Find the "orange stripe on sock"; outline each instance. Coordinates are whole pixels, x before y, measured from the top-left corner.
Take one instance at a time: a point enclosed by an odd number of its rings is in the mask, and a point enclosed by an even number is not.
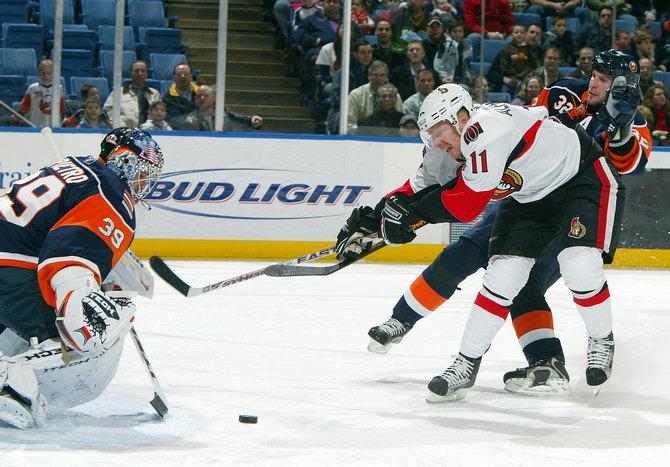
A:
[[[415,299],[428,310],[433,311],[436,309],[446,301],[446,299],[437,293],[425,280],[421,274],[410,286],[410,290]]]
[[[539,329],[553,329],[553,317],[551,312],[547,310],[537,310],[535,311],[527,312],[513,320],[513,324],[517,337],[520,338],[529,332]]]

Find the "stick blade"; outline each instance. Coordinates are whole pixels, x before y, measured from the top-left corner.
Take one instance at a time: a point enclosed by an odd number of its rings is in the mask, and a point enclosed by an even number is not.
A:
[[[159,256],[152,256],[149,261],[151,267],[156,273],[160,277],[187,298],[191,287],[175,274]]]
[[[163,399],[155,392],[154,397],[150,402],[150,403],[162,420],[168,413],[169,409],[167,405]]]

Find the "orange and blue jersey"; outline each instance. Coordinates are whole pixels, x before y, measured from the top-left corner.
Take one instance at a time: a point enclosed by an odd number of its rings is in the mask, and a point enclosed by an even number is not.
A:
[[[55,306],[55,297],[50,285],[51,278],[63,268],[76,265],[90,269],[99,284],[116,264],[132,242],[135,230],[135,214],[133,201],[126,185],[100,159],[93,157],[68,157],[24,179],[14,183],[10,191],[0,198],[0,265],[36,270],[43,298],[48,305]]]
[[[581,125],[592,138],[602,147],[604,152],[610,159],[619,174],[638,174],[643,172],[650,155],[652,143],[650,130],[645,119],[638,111],[635,115],[632,129],[633,137],[625,145],[612,148],[601,122],[587,105],[588,91],[588,81],[579,79],[561,79],[545,87],[532,104],[547,107],[550,116],[555,118],[565,125],[573,127],[577,124]]]

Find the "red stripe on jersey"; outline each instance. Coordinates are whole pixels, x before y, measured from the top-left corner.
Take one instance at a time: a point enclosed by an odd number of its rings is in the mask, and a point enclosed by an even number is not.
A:
[[[501,318],[505,320],[510,310],[503,306],[486,297],[479,293],[475,300],[474,304],[478,306],[488,312]]]
[[[79,266],[91,270],[98,284],[101,282],[101,278],[97,272],[92,270],[87,264],[73,260],[67,260],[63,261],[57,261],[48,264],[40,268],[37,273],[39,285],[44,299],[46,303],[53,307],[56,306],[55,293],[50,284],[52,277],[59,271],[70,266]]]
[[[516,145],[512,152],[510,156],[512,160],[521,158],[532,146],[537,136],[537,132],[538,132],[543,120],[538,120],[530,127],[522,137],[521,141]]]
[[[599,202],[598,222],[596,244],[596,248],[605,250],[605,238],[607,231],[608,217],[608,213],[610,209],[610,193],[611,185],[610,180],[600,162],[601,161],[596,161],[593,166],[598,177],[601,183],[600,197]]]
[[[482,192],[478,192],[471,189],[465,182],[460,175],[453,189],[443,191],[440,195],[443,206],[458,220],[465,223],[470,222],[476,218],[484,209],[496,190],[494,189]]]
[[[66,295],[61,305],[57,310],[56,314],[58,315],[56,316],[63,317],[65,314],[65,310],[74,291],[70,290]]]
[[[37,269],[37,264],[31,262],[18,260],[4,259],[0,259],[0,266],[7,266],[20,268],[25,269],[33,269],[33,270]]]
[[[599,293],[592,297],[583,299],[579,298],[573,296],[573,300],[578,306],[585,307],[590,307],[598,305],[604,302],[611,297],[610,295],[608,287],[604,287]]]
[[[408,179],[402,186],[390,192],[383,197],[385,198],[389,198],[393,195],[397,193],[402,193],[408,195],[406,196],[411,196],[415,193],[411,186],[410,182]]]

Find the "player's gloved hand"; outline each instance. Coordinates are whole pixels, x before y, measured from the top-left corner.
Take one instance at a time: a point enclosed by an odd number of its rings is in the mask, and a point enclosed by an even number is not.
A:
[[[396,193],[388,199],[382,211],[381,232],[385,242],[390,245],[397,245],[411,242],[416,236],[414,230],[425,222],[411,205],[410,198],[406,195],[402,193]]]
[[[631,133],[632,125],[637,108],[641,100],[641,94],[638,86],[628,85],[624,76],[618,76],[613,79],[611,87],[607,94],[605,103],[597,114],[605,129],[609,139],[610,145],[617,146],[624,144],[629,140]]]
[[[70,299],[57,311],[56,325],[61,337],[68,346],[81,353],[91,352],[95,354],[102,352],[110,348],[117,340],[128,332],[136,309],[130,298],[135,293],[121,292],[114,292],[104,293],[98,290],[79,289],[72,292]]]
[[[336,250],[339,259],[357,258],[363,255],[369,251],[372,245],[372,238],[366,238],[379,231],[380,225],[380,221],[374,209],[368,206],[363,206],[354,209],[337,236]]]

